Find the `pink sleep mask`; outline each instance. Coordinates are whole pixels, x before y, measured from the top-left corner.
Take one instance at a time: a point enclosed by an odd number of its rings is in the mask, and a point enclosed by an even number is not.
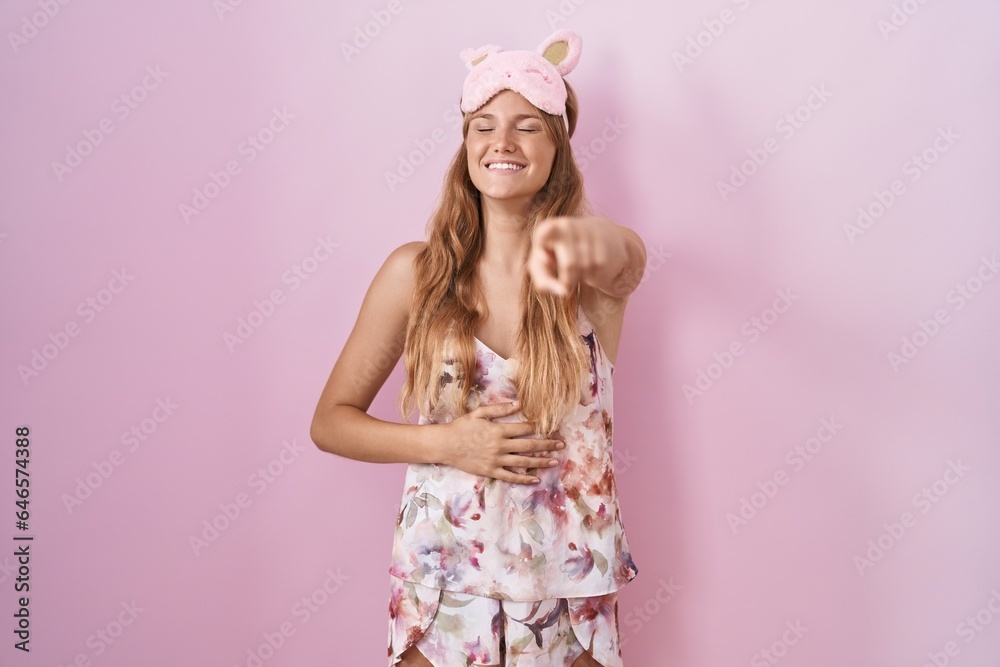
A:
[[[507,88],[520,94],[536,107],[550,114],[561,115],[568,128],[568,122],[565,116],[566,88],[562,77],[571,72],[577,64],[581,55],[582,39],[577,33],[567,29],[561,29],[553,33],[543,41],[536,51],[522,50],[504,51],[498,46],[490,44],[474,49],[467,49],[461,52],[460,56],[470,71],[464,82],[461,104],[461,111],[471,113],[484,105],[497,93]]]

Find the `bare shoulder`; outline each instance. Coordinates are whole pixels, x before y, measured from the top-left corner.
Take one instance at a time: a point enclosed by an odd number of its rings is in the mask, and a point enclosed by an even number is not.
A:
[[[386,329],[397,339],[402,339],[408,322],[413,296],[415,273],[414,266],[416,256],[427,246],[425,241],[412,241],[400,245],[389,254],[376,274],[365,298],[365,303],[362,308],[366,315]]]
[[[414,259],[426,244],[422,242],[408,242],[391,251],[375,275],[365,295],[353,328],[336,362],[321,396],[317,411],[317,415],[335,405],[348,404],[366,411],[401,357],[411,308],[414,279]]]
[[[379,272],[379,277],[386,278],[387,288],[400,290],[400,296],[403,297],[405,291],[405,298],[408,303],[411,297],[414,279],[414,261],[418,255],[428,244],[424,241],[412,241],[400,245],[389,254]]]
[[[427,245],[427,241],[411,241],[403,244],[398,247],[390,253],[389,258],[402,259],[406,259],[412,261]]]
[[[404,328],[408,319],[414,283],[414,259],[427,243],[419,241],[413,241],[402,244],[391,251],[375,274],[365,294],[361,315],[375,316],[383,327],[390,329],[395,333]]]

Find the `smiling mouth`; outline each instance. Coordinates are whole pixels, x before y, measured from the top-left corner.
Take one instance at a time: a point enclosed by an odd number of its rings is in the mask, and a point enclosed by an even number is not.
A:
[[[488,170],[500,172],[515,172],[523,170],[525,166],[514,163],[506,162],[496,162],[490,164],[486,167]]]

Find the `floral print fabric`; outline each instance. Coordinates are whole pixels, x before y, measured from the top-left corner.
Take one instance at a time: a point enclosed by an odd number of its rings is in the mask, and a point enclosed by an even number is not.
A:
[[[513,484],[493,478],[474,475],[444,464],[409,464],[405,475],[404,491],[396,524],[389,572],[393,576],[431,588],[503,600],[530,601],[599,596],[618,590],[639,572],[633,563],[619,510],[612,455],[613,398],[612,383],[613,368],[582,309],[578,308],[577,321],[582,343],[588,347],[591,360],[590,382],[582,387],[580,404],[562,421],[556,437],[565,441],[565,449],[549,452],[558,465],[532,469],[539,484]],[[512,362],[502,358],[477,339],[476,391],[483,405],[513,401],[517,395],[506,371]],[[419,423],[447,423],[456,417],[442,410],[434,415],[421,415]],[[446,360],[441,375],[443,383],[455,378]],[[524,421],[520,412],[493,421]]]
[[[616,591],[603,596],[524,602],[504,601],[431,588],[390,576],[391,592],[389,607],[389,667],[396,664],[413,645],[436,667],[476,667],[480,666],[513,667],[569,667],[586,649],[603,667],[622,667],[619,637]]]

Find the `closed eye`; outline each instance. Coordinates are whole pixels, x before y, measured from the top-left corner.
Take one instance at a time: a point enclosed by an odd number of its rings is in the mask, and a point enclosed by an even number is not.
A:
[[[541,130],[530,128],[518,128],[519,131],[529,133],[533,133],[538,132]],[[476,131],[481,133],[486,132],[492,131],[493,128],[480,128]]]

